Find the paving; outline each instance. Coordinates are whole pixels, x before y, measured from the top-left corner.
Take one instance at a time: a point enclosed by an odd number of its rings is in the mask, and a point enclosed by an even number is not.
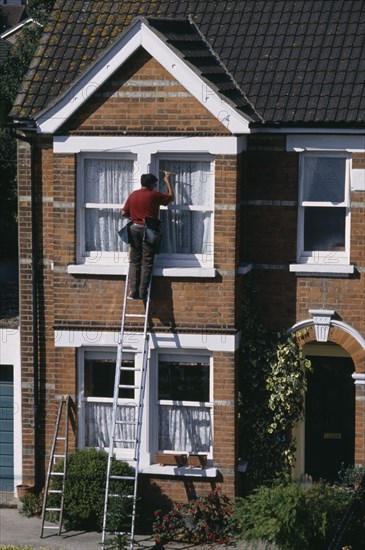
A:
[[[53,533],[50,534],[46,533],[44,538],[40,539],[41,522],[40,518],[36,517],[28,518],[21,514],[17,508],[14,508],[14,499],[10,498],[6,500],[2,499],[0,511],[0,545],[6,545],[27,546],[35,549],[60,550],[101,550],[101,534],[96,532],[63,531],[60,536]],[[197,545],[177,542],[166,544],[164,548],[167,550],[185,550],[189,549],[204,550],[212,549],[212,545]],[[135,549],[152,549],[156,547],[152,536],[136,536],[136,542]],[[235,544],[223,545],[215,545],[215,547],[224,550],[239,550],[248,549],[249,547],[240,542]],[[257,550],[263,550],[265,546],[259,545]]]

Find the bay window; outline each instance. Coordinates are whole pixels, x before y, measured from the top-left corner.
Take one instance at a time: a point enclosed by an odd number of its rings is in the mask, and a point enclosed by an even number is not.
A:
[[[328,153],[304,153],[300,159],[300,191],[298,221],[298,261],[305,263],[317,263],[328,264],[335,263],[344,264],[349,263],[350,202],[349,193],[349,159],[347,155],[332,155]]]

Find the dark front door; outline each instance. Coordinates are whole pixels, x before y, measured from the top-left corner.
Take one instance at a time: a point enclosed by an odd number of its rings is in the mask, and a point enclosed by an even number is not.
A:
[[[311,475],[313,480],[324,479],[331,481],[338,479],[338,473],[341,468],[342,463],[346,466],[354,464],[355,405],[355,390],[354,381],[351,376],[355,369],[353,362],[350,358],[313,356],[308,358],[312,361],[313,373],[308,374],[308,389],[306,397],[305,434],[305,472]]]

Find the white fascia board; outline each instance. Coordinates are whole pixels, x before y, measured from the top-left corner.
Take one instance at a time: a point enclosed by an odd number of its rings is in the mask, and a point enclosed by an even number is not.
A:
[[[94,65],[90,71],[73,86],[71,86],[69,92],[55,105],[41,114],[37,121],[39,133],[45,133],[52,134],[69,118],[73,115],[76,110],[80,108],[85,101],[124,63],[141,45],[141,35],[140,31],[141,23],[135,23],[137,24],[127,31],[124,37],[119,41]]]
[[[138,154],[143,153],[154,154],[161,153],[209,153],[214,155],[223,154],[229,154],[236,155],[246,150],[247,146],[247,140],[246,136],[193,137],[175,136],[165,137],[155,136],[55,136],[53,140],[53,149],[55,153],[67,153],[76,154],[81,152],[126,153]]]
[[[39,133],[53,134],[101,85],[105,83],[110,76],[141,46],[153,57],[210,112],[233,134],[250,134],[249,123],[251,119],[242,115],[225,101],[211,88],[176,54],[142,22],[138,22],[129,29],[120,41],[115,44],[91,69],[84,77],[79,80],[57,104],[43,112],[37,120]]]
[[[259,126],[251,128],[251,134],[285,134],[292,135],[290,134],[305,135],[309,134],[318,135],[364,135],[364,130],[356,128],[330,128],[298,127],[257,127]]]
[[[289,152],[332,151],[360,152],[365,151],[365,136],[363,130],[361,135],[354,135],[350,134],[344,135],[332,135],[309,134],[305,135],[295,134],[287,136],[286,150]]]
[[[150,339],[150,345],[151,349],[164,349],[203,350],[234,353],[239,347],[241,337],[241,333],[233,334],[180,333],[152,333]],[[91,347],[117,347],[120,333],[116,332],[93,331],[85,330],[77,331],[69,330],[57,330],[55,333],[55,347],[77,348],[84,347],[90,348]],[[132,353],[134,351],[142,350],[143,334],[142,333],[126,333],[126,346],[130,347]]]
[[[249,126],[251,119],[240,114],[230,105],[223,99],[195,72],[176,54],[161,41],[147,26],[142,25],[142,46],[179,82],[214,116],[232,133],[243,133],[244,134],[251,133]]]

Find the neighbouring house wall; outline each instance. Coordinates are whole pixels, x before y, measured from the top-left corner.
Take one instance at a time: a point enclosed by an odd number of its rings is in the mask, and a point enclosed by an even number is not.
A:
[[[298,275],[289,272],[289,264],[296,263],[299,153],[286,151],[286,138],[282,135],[249,137],[248,143],[246,176],[243,191],[244,202],[242,213],[248,243],[241,250],[241,260],[252,260],[256,265],[251,275],[262,320],[265,325],[272,328],[288,328],[310,317],[309,309],[334,310],[339,318],[364,338],[365,330],[365,191],[360,189],[351,191],[351,254],[350,263],[355,266],[355,273],[347,278],[314,274]],[[328,340],[343,346],[352,358],[357,373],[365,373],[365,351],[356,339],[336,328],[331,328]],[[364,384],[356,383],[356,424],[355,459],[357,463],[365,463],[365,441],[364,430],[365,416],[363,402]],[[365,169],[364,153],[352,153],[352,169]]]

